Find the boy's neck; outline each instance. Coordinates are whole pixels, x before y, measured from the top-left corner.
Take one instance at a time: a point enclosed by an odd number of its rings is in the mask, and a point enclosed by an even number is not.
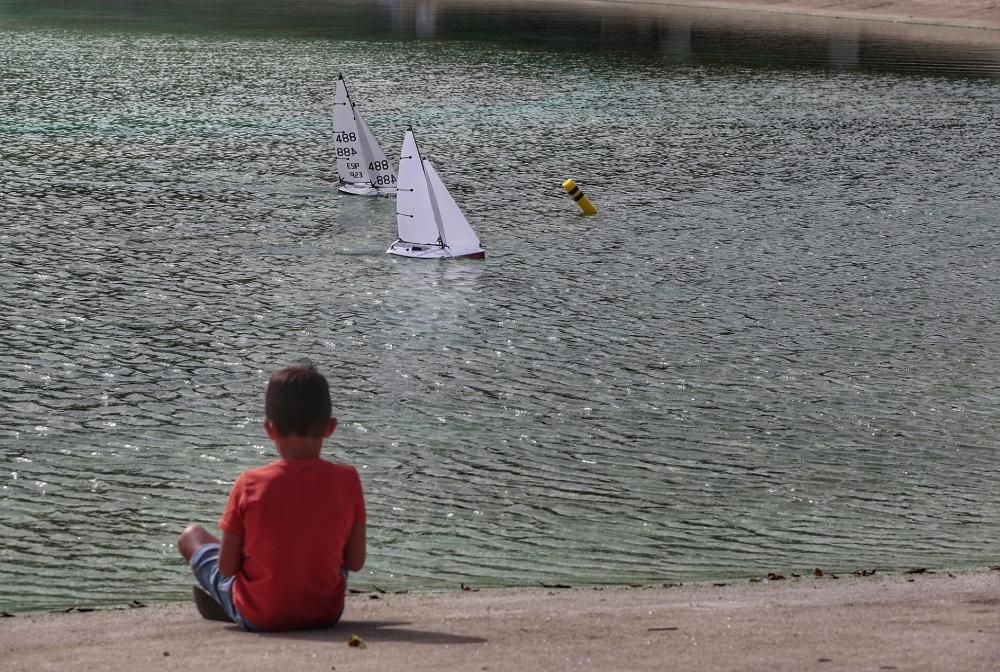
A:
[[[318,437],[286,436],[282,436],[274,440],[276,450],[283,460],[291,460],[314,459],[320,457],[320,455],[323,439]]]
[[[327,421],[323,430],[312,435],[282,434],[269,419],[265,419],[263,425],[268,436],[274,443],[278,453],[284,460],[293,460],[314,459],[319,457],[323,441],[332,434],[337,425],[337,419],[331,416]]]

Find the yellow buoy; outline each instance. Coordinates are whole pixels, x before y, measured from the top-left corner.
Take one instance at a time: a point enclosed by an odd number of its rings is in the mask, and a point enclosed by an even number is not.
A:
[[[568,179],[564,181],[562,186],[578,205],[584,214],[589,215],[597,214],[597,209],[583,192],[579,188],[573,179]]]

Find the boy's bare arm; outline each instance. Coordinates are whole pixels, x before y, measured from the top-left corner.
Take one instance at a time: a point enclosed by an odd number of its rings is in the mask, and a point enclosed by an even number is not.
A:
[[[225,576],[234,576],[239,570],[242,565],[243,557],[242,551],[243,539],[243,535],[224,532],[221,544],[218,563],[219,571]]]
[[[364,565],[366,558],[366,523],[354,524],[344,551],[343,569],[355,572],[360,570]]]

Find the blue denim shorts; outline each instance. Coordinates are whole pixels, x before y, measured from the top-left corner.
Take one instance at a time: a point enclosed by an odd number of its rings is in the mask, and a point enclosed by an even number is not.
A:
[[[220,545],[216,543],[207,543],[197,548],[191,557],[190,565],[199,584],[224,610],[231,619],[239,626],[245,630],[252,631],[259,631],[256,627],[245,619],[237,610],[233,601],[232,588],[235,577],[224,577],[218,569],[218,560]]]

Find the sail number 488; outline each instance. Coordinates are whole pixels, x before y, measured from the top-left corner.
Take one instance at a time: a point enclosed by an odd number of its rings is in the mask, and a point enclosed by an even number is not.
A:
[[[389,162],[386,160],[382,161],[376,161],[370,162],[368,169],[373,171],[378,170],[389,170]]]
[[[357,137],[356,133],[352,132],[344,132],[336,134],[335,138],[335,142],[357,142]]]

